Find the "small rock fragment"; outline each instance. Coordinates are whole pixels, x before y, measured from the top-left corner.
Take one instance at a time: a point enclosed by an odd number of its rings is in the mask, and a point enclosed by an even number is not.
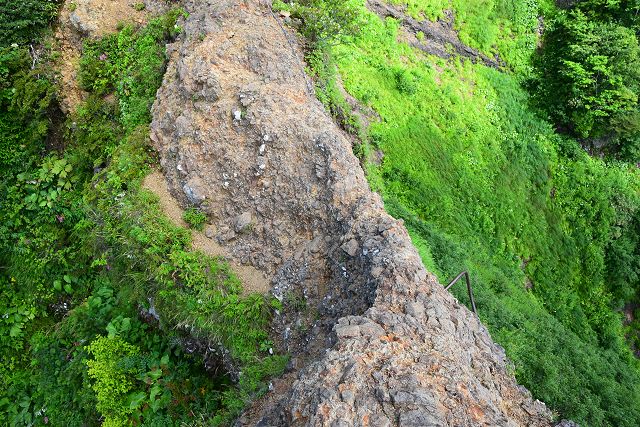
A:
[[[359,247],[358,242],[354,239],[351,240],[342,245],[342,250],[352,257],[356,255]]]
[[[252,223],[252,217],[251,212],[247,211],[236,217],[234,224],[234,228],[236,233],[242,233],[248,230]]]

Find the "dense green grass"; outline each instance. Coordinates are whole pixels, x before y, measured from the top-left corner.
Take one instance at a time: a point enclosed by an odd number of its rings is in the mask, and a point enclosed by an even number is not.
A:
[[[427,266],[445,283],[465,268],[472,274],[480,316],[515,364],[518,380],[563,416],[587,425],[636,426],[640,421],[640,369],[624,341],[620,315],[614,310],[637,292],[637,225],[639,177],[636,167],[589,157],[574,141],[559,136],[528,107],[528,98],[515,76],[457,60],[449,62],[426,56],[397,41],[398,23],[372,16],[351,44],[342,44],[332,50],[347,91],[380,114],[380,120],[369,127],[369,150],[378,149],[385,153],[382,165],[367,164],[371,186],[382,194],[388,211],[404,220]],[[453,292],[466,303],[463,288]]]
[[[405,6],[407,13],[417,19],[446,19],[445,11],[451,11],[455,18],[454,27],[457,31],[462,42],[470,46],[478,49],[491,56],[498,55],[512,68],[518,71],[530,71],[530,65],[529,58],[536,45],[540,23],[538,19],[541,13],[549,14],[554,11],[553,1],[547,0],[538,1],[534,0],[388,0],[388,3]]]

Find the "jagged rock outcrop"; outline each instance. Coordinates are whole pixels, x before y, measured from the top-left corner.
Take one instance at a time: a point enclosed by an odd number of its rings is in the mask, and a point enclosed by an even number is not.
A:
[[[425,269],[401,221],[389,217],[379,196],[372,193],[349,143],[310,91],[292,35],[287,35],[270,10],[269,2],[254,0],[190,0],[185,5],[190,13],[182,39],[169,47],[170,62],[153,110],[152,137],[170,186],[183,203],[200,205],[209,213],[216,228],[216,238],[238,262],[253,265],[270,277],[274,295],[286,299],[292,293],[306,299],[306,308],[285,312],[273,322],[281,350],[292,353],[295,380],[281,383],[271,395],[256,403],[238,423],[249,425],[405,426],[472,425],[513,426],[541,426],[550,424],[550,412],[515,381],[502,349],[495,344],[477,318],[454,299]]]

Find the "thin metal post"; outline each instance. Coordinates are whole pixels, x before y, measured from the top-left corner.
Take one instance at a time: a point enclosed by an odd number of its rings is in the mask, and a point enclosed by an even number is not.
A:
[[[464,276],[466,281],[469,296],[474,314],[478,315],[473,293],[469,274],[467,271],[463,271],[444,288],[448,291],[448,290]]]

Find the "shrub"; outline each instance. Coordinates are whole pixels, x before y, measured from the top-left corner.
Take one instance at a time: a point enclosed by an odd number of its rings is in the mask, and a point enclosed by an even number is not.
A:
[[[57,107],[55,92],[51,71],[46,65],[36,64],[35,68],[31,69],[31,61],[27,48],[0,48],[0,165],[2,169],[0,175],[8,172],[16,166],[24,166],[34,154],[39,154],[44,147],[45,139],[51,126],[51,120]]]
[[[183,220],[192,228],[201,231],[204,229],[204,226],[207,221],[207,215],[198,208],[190,207],[183,214]]]
[[[640,108],[638,102],[640,91],[640,48],[634,31],[618,24],[589,19],[580,9],[561,14],[550,25],[544,36],[542,54],[535,60],[537,76],[534,86],[539,104],[545,109],[556,123],[569,129],[581,138],[600,139],[606,144],[613,146],[612,141],[621,139],[631,144],[640,143]]]
[[[105,424],[112,426],[126,425],[127,416],[131,413],[128,394],[135,385],[130,375],[136,371],[125,365],[124,359],[137,355],[140,350],[117,337],[98,337],[87,348],[89,354],[93,356],[92,360],[86,361],[89,377],[95,381],[93,387],[97,397],[97,408],[105,417]]]
[[[8,46],[14,43],[23,44],[33,41],[52,20],[55,16],[58,8],[59,0],[5,0],[0,3],[0,32],[3,36],[0,40],[0,47],[4,46]]]
[[[361,2],[357,0],[300,0],[287,5],[281,1],[274,2],[274,9],[289,9],[294,17],[302,20],[301,32],[309,44],[310,48],[314,49],[344,41],[358,33],[361,22]]]

